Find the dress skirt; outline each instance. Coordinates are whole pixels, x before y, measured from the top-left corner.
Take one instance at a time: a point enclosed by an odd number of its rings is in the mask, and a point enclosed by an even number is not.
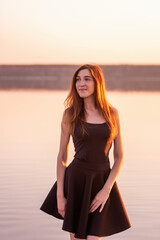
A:
[[[58,212],[57,205],[57,180],[53,185],[40,208],[44,212],[57,218],[63,220],[62,229],[63,230],[73,233],[75,238],[86,239],[87,235],[92,235],[102,237],[111,235],[125,230],[131,227],[131,225],[118,187],[116,181],[115,182],[111,190],[108,198],[104,206],[103,210],[99,212],[101,205],[93,212],[89,213],[89,208],[92,201],[95,196],[103,187],[108,177],[111,170],[109,163],[109,161],[104,163],[95,163],[87,162],[74,158],[73,160],[66,168],[64,179],[64,195],[67,200],[64,219]]]

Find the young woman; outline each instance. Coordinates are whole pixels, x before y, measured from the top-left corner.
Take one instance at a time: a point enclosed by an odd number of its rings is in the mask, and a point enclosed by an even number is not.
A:
[[[123,147],[121,133],[120,122],[118,110],[109,103],[106,98],[106,91],[104,77],[101,68],[95,64],[85,64],[78,68],[75,72],[73,76],[69,94],[65,101],[65,109],[63,113],[61,124],[61,135],[59,152],[57,158],[57,179],[47,196],[40,209],[45,212],[55,217],[63,220],[63,224],[62,229],[69,232],[71,240],[78,239],[97,240],[101,240],[101,237],[111,235],[125,230],[131,227],[131,226],[116,180],[124,160]],[[67,167],[68,153],[68,148],[70,136],[72,136],[75,149],[75,154],[71,163]],[[114,142],[114,165],[110,168],[109,154],[109,150]]]

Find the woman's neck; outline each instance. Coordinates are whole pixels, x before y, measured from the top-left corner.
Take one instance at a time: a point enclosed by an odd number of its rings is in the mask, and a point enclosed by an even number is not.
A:
[[[97,109],[95,105],[94,100],[93,98],[87,98],[89,99],[84,99],[84,107],[86,112],[92,112],[97,111]]]

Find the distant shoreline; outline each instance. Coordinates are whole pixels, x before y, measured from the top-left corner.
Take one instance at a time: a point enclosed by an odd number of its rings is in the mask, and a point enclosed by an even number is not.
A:
[[[69,90],[70,85],[74,71],[81,65],[57,64],[52,65],[50,64],[36,64],[18,65],[14,65],[0,64],[0,89],[7,90],[19,89],[40,90]],[[154,65],[141,65],[125,64],[111,65],[99,65],[102,69],[104,75],[106,86],[106,90],[113,91],[160,91],[160,65],[152,64]]]

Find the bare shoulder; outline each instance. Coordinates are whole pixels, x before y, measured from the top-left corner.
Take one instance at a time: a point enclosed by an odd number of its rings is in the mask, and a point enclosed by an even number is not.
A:
[[[59,158],[60,160],[66,156],[67,154],[67,149],[69,144],[70,134],[70,129],[68,123],[68,110],[66,110],[68,109],[64,110],[61,122],[61,131],[60,144],[58,156],[61,158]],[[65,165],[68,163],[66,162],[64,163],[62,164]]]
[[[114,107],[110,104],[109,105],[113,114],[116,119],[119,119],[119,114],[118,109]]]
[[[69,122],[71,121],[69,121],[70,117],[69,119],[70,115],[70,109],[68,108],[64,110],[63,113],[61,122],[61,126],[62,130],[67,132],[70,133],[70,126]]]
[[[120,120],[118,109],[112,106],[110,106],[111,110],[115,120],[117,127],[117,133],[120,133],[121,129],[121,125]]]
[[[69,120],[70,113],[70,109],[68,108],[66,109],[65,109],[63,113],[62,118],[61,124],[67,124]]]
[[[113,112],[116,116],[118,113],[118,109],[112,106]]]

